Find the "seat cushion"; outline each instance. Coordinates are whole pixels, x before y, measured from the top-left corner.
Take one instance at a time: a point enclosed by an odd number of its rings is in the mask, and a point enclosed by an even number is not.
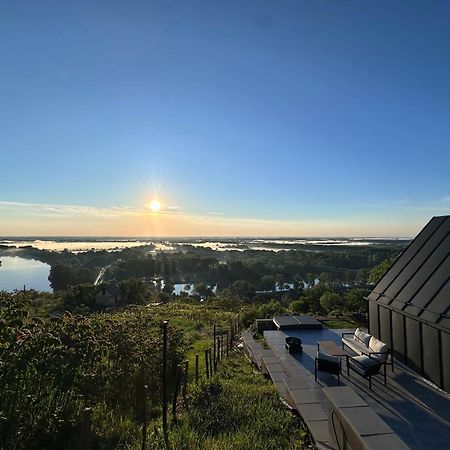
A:
[[[371,335],[360,328],[357,328],[354,334],[355,338],[361,341],[367,348],[369,345],[370,340],[372,337],[372,335]]]
[[[356,371],[362,375],[366,377],[367,376],[376,374],[379,370],[381,366],[380,362],[368,356],[363,355],[363,356],[350,357],[348,361],[350,366]]]
[[[329,355],[326,353],[318,351],[317,354],[317,358],[320,360],[338,364],[340,363],[340,357],[336,356]]]
[[[376,353],[381,353],[377,355],[372,355],[372,358],[376,358],[380,361],[385,361],[387,357],[389,350],[389,346],[376,338],[372,336],[369,343],[369,350]]]

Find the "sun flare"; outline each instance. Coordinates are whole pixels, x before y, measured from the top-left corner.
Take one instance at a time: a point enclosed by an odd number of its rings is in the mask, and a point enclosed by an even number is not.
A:
[[[159,211],[161,207],[161,203],[157,200],[153,200],[150,204],[150,209],[154,212],[155,212]]]

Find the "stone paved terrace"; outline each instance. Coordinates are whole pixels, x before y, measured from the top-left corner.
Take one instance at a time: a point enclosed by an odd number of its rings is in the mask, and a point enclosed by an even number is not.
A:
[[[372,383],[372,391],[369,390],[368,381],[351,370],[349,378],[345,369],[345,363],[343,358],[343,374],[340,384],[349,386],[367,402],[373,409],[411,449],[450,449],[450,396],[434,387],[402,365],[396,362],[393,373],[389,365],[387,371],[387,386],[383,386],[383,378],[381,374],[374,377]],[[318,399],[325,410],[327,403],[321,387],[337,386],[337,380],[335,376],[320,372],[318,383],[314,382],[314,360],[317,349],[317,341],[333,341],[340,345],[341,333],[355,330],[337,330],[323,329],[321,330],[304,330],[264,331],[264,337],[273,354],[289,376],[287,380],[294,379],[296,373],[307,380],[306,385],[311,391],[310,395]],[[303,340],[303,354],[295,355],[288,355],[284,347],[284,341],[287,336],[297,336]],[[310,403],[302,407],[313,420],[312,424],[321,427],[321,432],[326,435],[325,423],[322,412],[317,411],[318,417],[314,418],[316,411]],[[279,391],[283,394],[283,387],[276,378],[280,374],[275,373],[274,381],[279,387]]]

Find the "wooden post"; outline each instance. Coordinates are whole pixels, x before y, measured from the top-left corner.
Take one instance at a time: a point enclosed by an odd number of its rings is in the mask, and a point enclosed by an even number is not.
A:
[[[86,407],[83,411],[82,416],[82,449],[90,450],[92,446],[92,435],[91,431],[92,425],[92,411],[90,407]]]
[[[176,370],[175,381],[174,394],[173,398],[172,411],[172,418],[173,422],[176,422],[176,410],[178,393],[180,381],[181,371],[181,367],[182,366],[178,365]]]
[[[148,386],[144,384],[144,391],[143,412],[143,416],[142,437],[142,450],[146,450],[147,430],[147,404],[148,390]]]
[[[216,371],[217,365],[216,348],[216,326],[214,323],[213,332],[213,340],[214,344],[213,355],[214,371]]]
[[[209,379],[209,370],[208,353],[208,349],[206,349],[204,350],[205,358],[205,366],[206,374],[206,378]]]
[[[209,368],[210,374],[212,377],[214,365],[212,359],[212,349],[210,346],[209,351],[209,363],[210,367]]]
[[[184,406],[186,410],[188,409],[187,396],[188,375],[189,366],[189,362],[187,359],[185,362],[184,376],[182,393],[183,397]]]
[[[199,376],[199,356],[197,353],[195,356],[195,380],[196,384],[198,384]]]
[[[165,441],[167,438],[167,405],[168,401],[167,394],[167,358],[168,336],[168,321],[163,321],[163,332],[162,367],[162,399],[163,405],[162,418],[163,430]]]

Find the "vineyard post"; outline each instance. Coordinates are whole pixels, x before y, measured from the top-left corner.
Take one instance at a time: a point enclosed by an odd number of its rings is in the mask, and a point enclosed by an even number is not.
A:
[[[83,411],[82,432],[82,448],[85,449],[90,450],[92,446],[92,436],[91,432],[92,420],[92,411],[90,407],[86,407]]]
[[[178,365],[176,370],[175,381],[174,394],[173,399],[172,410],[173,422],[176,422],[176,410],[178,393],[180,381],[181,370],[181,366],[179,365]]]
[[[195,380],[196,384],[198,384],[199,374],[199,356],[197,353],[195,356]]]
[[[209,368],[210,374],[212,377],[214,365],[212,359],[212,349],[210,346],[209,351]]]
[[[168,335],[168,322],[167,320],[163,322],[163,352],[162,383],[162,388],[163,412],[162,416],[163,426],[163,431],[165,439],[166,441],[167,437],[167,378],[167,357]]]
[[[217,353],[216,357],[217,361],[217,366],[220,361],[220,337],[217,337],[217,345],[216,343]]]
[[[208,349],[206,349],[204,350],[205,356],[205,366],[206,374],[206,378],[209,379],[209,370],[208,353]]]
[[[143,418],[142,439],[142,450],[146,450],[147,430],[147,405],[148,386],[144,384],[144,392],[143,413]]]
[[[187,391],[188,377],[189,365],[189,361],[187,360],[186,359],[185,364],[184,376],[182,392],[183,398],[184,406],[186,410],[188,409],[187,398]]]
[[[213,332],[213,340],[214,344],[213,355],[214,371],[216,371],[217,366],[216,355],[216,326],[214,323]]]

